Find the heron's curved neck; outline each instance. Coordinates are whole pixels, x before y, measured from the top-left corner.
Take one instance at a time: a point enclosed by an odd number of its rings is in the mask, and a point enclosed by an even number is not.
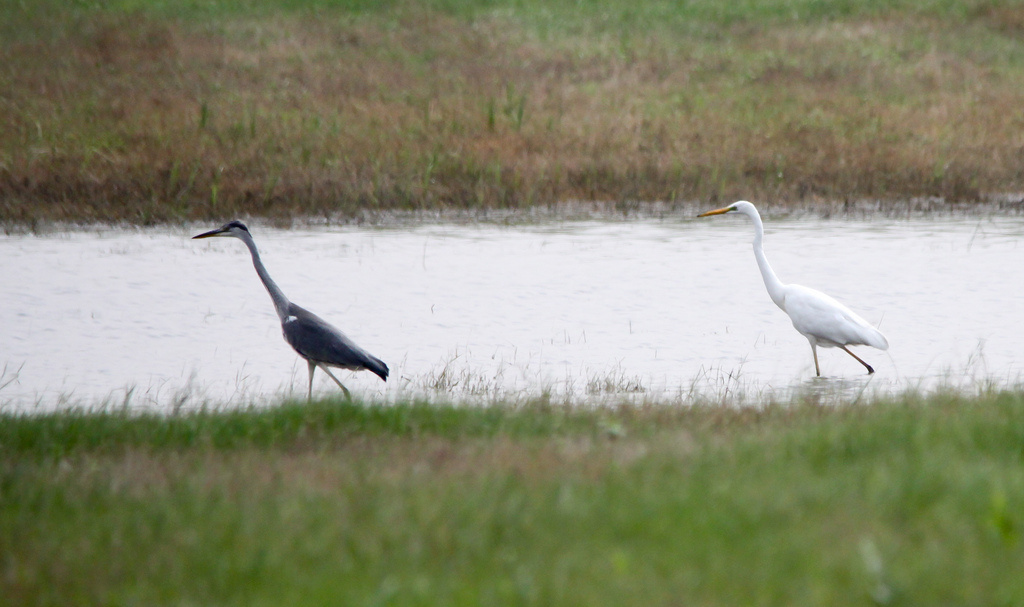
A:
[[[288,307],[290,302],[273,280],[262,263],[259,253],[255,244],[251,237],[247,234],[243,234],[240,239],[244,242],[250,251],[254,267],[258,275],[265,286],[272,300],[281,322],[285,321],[288,315]]]
[[[754,225],[755,233],[753,244],[753,251],[767,291],[774,303],[784,310],[784,286],[771,267],[763,250],[763,241],[764,231],[763,224],[759,216],[756,212],[750,217]]]

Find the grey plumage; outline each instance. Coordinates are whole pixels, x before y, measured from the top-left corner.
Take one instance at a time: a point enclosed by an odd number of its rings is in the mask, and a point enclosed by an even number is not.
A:
[[[295,304],[290,304],[288,310],[289,316],[281,326],[286,340],[301,356],[312,361],[351,370],[367,369],[386,381],[389,371],[385,363],[373,356],[357,345],[343,333],[313,313]]]
[[[371,371],[386,382],[389,372],[387,365],[357,345],[341,331],[315,314],[289,301],[270,277],[262,263],[257,249],[248,228],[240,221],[232,221],[217,229],[197,235],[193,239],[216,237],[233,237],[242,240],[249,249],[255,270],[268,291],[280,320],[284,338],[308,363],[309,377],[308,399],[311,398],[312,383],[315,369],[319,367],[340,386],[346,395],[350,397],[349,390],[330,372],[329,367],[336,367],[355,371],[365,369]]]

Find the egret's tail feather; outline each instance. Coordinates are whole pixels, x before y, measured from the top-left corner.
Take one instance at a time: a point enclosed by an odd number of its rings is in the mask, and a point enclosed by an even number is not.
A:
[[[866,344],[880,350],[886,350],[890,347],[888,341],[882,333],[876,329],[874,329],[869,340],[866,340]]]

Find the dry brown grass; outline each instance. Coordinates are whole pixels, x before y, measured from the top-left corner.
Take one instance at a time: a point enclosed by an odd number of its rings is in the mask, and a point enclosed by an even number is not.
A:
[[[74,491],[99,486],[134,500],[168,492],[175,486],[186,485],[196,492],[225,494],[237,498],[248,495],[283,494],[334,495],[339,487],[358,486],[368,480],[397,488],[429,479],[473,483],[485,478],[512,476],[527,484],[544,483],[566,476],[596,481],[611,467],[631,465],[653,448],[663,452],[675,452],[683,456],[695,449],[692,438],[668,434],[652,445],[649,440],[632,439],[618,440],[588,436],[525,440],[506,437],[487,438],[397,437],[352,437],[330,447],[323,444],[294,445],[286,449],[245,448],[226,452],[216,450],[156,451],[148,449],[128,449],[116,453],[75,455],[53,463],[49,479]]]
[[[628,37],[590,32],[546,37],[502,13],[469,20],[409,8],[384,16],[278,14],[202,24],[144,16],[87,12],[62,25],[26,24],[42,31],[0,45],[0,184],[0,220],[27,223],[41,220],[157,222],[259,215],[285,219],[296,215],[355,216],[367,210],[512,207],[575,200],[667,202],[748,198],[771,202],[938,196],[960,201],[1024,189],[1024,72],[1016,39],[1024,10],[995,5],[958,23],[908,17],[760,27],[742,24],[698,35],[656,30]]]

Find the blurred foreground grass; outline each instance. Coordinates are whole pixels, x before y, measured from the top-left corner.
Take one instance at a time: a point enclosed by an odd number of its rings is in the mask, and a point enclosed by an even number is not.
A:
[[[94,604],[347,605],[920,605],[924,604],[1009,605],[1024,602],[1022,527],[1024,520],[1024,393],[991,391],[979,394],[910,395],[866,404],[825,407],[804,401],[740,408],[724,406],[557,406],[541,402],[507,406],[402,404],[378,406],[333,402],[159,416],[112,411],[0,416],[0,596],[10,605]]]
[[[786,0],[655,2],[549,0],[245,0],[123,0],[115,2],[0,2],[0,220],[27,224],[47,220],[145,223],[258,215],[286,220],[298,216],[352,217],[379,210],[518,207],[578,200],[610,201],[626,208],[644,201],[682,202],[751,199],[765,204],[938,196],[949,202],[1024,191],[1024,4],[1009,0],[938,0],[915,2]]]

